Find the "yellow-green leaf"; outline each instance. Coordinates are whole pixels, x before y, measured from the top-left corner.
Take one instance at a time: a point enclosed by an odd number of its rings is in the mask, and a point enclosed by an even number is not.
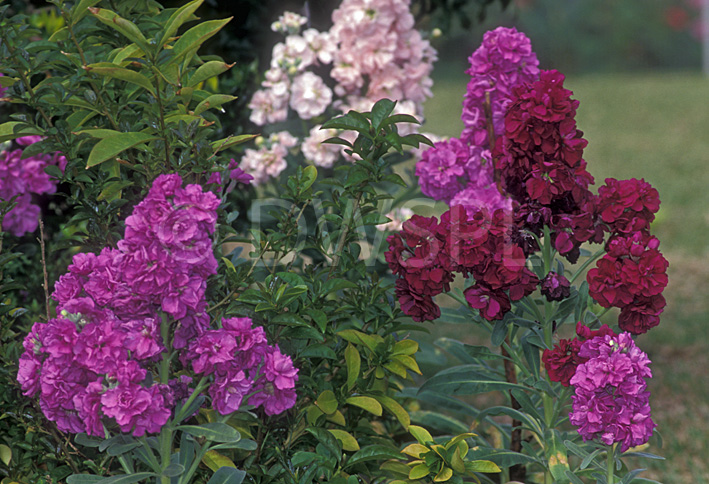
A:
[[[356,439],[349,433],[345,431],[337,429],[327,429],[335,438],[341,442],[343,446],[343,450],[348,451],[355,451],[360,450],[359,444]]]
[[[346,403],[359,407],[377,416],[382,416],[382,407],[380,403],[375,399],[371,397],[365,396],[353,396],[346,399]]]
[[[464,441],[464,440],[475,436],[477,434],[471,433],[464,433],[458,435],[449,441],[445,446],[446,449],[450,449],[453,445],[455,445],[459,442]]]
[[[393,414],[399,421],[404,428],[408,429],[410,422],[410,417],[404,408],[397,402],[393,399],[389,397],[383,396],[374,396],[382,405],[385,408]]]
[[[461,456],[460,448],[457,448],[453,454],[451,461],[451,467],[457,472],[463,474],[466,472],[465,463]]]
[[[97,198],[98,201],[101,201],[105,199],[110,201],[116,199],[120,198],[121,191],[125,188],[129,186],[133,185],[133,183],[129,181],[116,181],[108,184],[101,192]]]
[[[8,76],[0,76],[0,86],[5,88],[10,87],[16,83],[19,79]]]
[[[145,89],[152,94],[155,95],[154,87],[148,78],[138,72],[118,66],[108,67],[92,65],[87,66],[87,70],[95,74],[116,79],[135,84]]]
[[[216,472],[219,468],[224,467],[231,467],[236,468],[236,466],[232,460],[214,450],[209,450],[202,459],[202,463],[211,469],[211,470]]]
[[[199,83],[211,78],[219,75],[231,69],[235,64],[228,64],[221,61],[209,61],[199,67],[190,78],[186,85],[190,87],[196,87]]]
[[[346,421],[343,414],[338,410],[332,414],[328,415],[326,419],[331,422],[341,426],[345,426],[346,425]]]
[[[176,63],[169,63],[158,68],[159,67],[153,67],[154,72],[156,72],[160,76],[168,83],[177,86],[180,84],[179,68]]]
[[[409,479],[416,480],[428,476],[430,472],[429,467],[424,464],[415,465],[411,470],[409,474]]]
[[[351,344],[349,343],[345,350],[345,358],[347,369],[347,389],[352,391],[359,376],[361,367],[361,357],[359,351]],[[380,416],[381,414],[381,405],[380,407]]]
[[[401,450],[401,452],[417,459],[421,459],[423,455],[431,450],[427,447],[420,444],[410,444],[410,445]]]
[[[225,19],[214,20],[203,22],[187,30],[175,43],[172,50],[174,55],[174,60],[178,61],[183,57],[189,58],[190,54],[197,50],[205,41],[214,35],[230,21],[233,17]]]
[[[307,420],[310,425],[315,425],[318,418],[325,414],[315,405],[310,405],[307,409],[306,414]]]
[[[420,375],[422,374],[417,363],[415,359],[410,356],[404,355],[395,355],[392,357],[394,362],[395,360],[406,368]]]
[[[164,32],[160,42],[161,48],[169,39],[169,38],[175,35],[181,25],[188,20],[203,2],[203,0],[195,0],[188,3],[177,9],[170,17],[166,23]]]
[[[144,53],[148,54],[150,51],[148,43],[146,39],[138,27],[132,22],[121,17],[111,10],[91,7],[87,10],[93,15],[102,23],[111,27],[123,35],[131,41],[136,43]]]
[[[0,460],[7,466],[9,466],[12,459],[12,453],[11,448],[6,445],[2,444],[0,444]]]
[[[453,470],[449,467],[443,466],[439,473],[434,477],[433,481],[436,482],[443,482],[447,481],[451,478],[453,474]]]
[[[338,407],[338,403],[335,394],[330,390],[324,390],[318,397],[315,403],[321,411],[322,410],[325,414],[332,414],[336,411]]]
[[[3,142],[25,136],[43,134],[30,127],[25,128],[16,132],[15,131],[15,127],[20,125],[24,125],[25,123],[14,121],[10,121],[0,125],[0,142]]]
[[[392,354],[395,355],[411,355],[417,352],[419,347],[418,343],[416,341],[409,339],[405,339],[395,343]]]
[[[183,121],[188,124],[197,120],[199,121],[199,126],[209,126],[215,123],[210,122],[200,116],[185,114],[173,114],[165,117],[165,124],[178,123],[181,121]]]
[[[408,430],[416,439],[419,443],[424,444],[434,441],[431,435],[425,428],[415,425],[409,425]]]
[[[73,134],[79,135],[82,134],[86,134],[94,138],[102,139],[122,133],[119,131],[109,129],[97,128],[89,128],[87,129],[81,130]]]
[[[93,148],[90,153],[87,164],[87,168],[97,165],[114,157],[126,150],[145,143],[159,138],[138,132],[129,132],[127,133],[121,133],[101,139]]]
[[[133,43],[121,49],[116,53],[114,58],[112,59],[112,63],[118,65],[123,64],[127,59],[132,58],[140,58],[144,56],[144,54],[140,48],[135,44]]]
[[[51,42],[59,42],[67,40],[70,36],[70,32],[68,28],[66,27],[62,27],[62,28],[56,31],[50,36],[48,40]]]
[[[243,134],[245,135],[232,136],[219,140],[212,142],[212,147],[216,153],[220,151],[224,150],[230,147],[238,145],[249,141],[257,137],[259,135],[249,134]]]
[[[497,473],[502,471],[494,462],[483,460],[477,460],[475,461],[469,461],[465,463],[467,473],[468,472],[474,472],[493,473]]]
[[[384,367],[396,375],[400,377],[405,379],[408,377],[407,370],[402,364],[395,360],[393,360],[383,365]]]
[[[198,104],[194,111],[194,114],[198,115],[205,111],[209,109],[221,107],[224,104],[232,101],[238,98],[235,96],[220,94],[215,94],[209,96]]]
[[[391,459],[393,460],[388,460],[381,464],[380,469],[388,471],[397,474],[409,475],[410,469],[407,465],[402,462]]]
[[[80,20],[89,13],[89,7],[92,7],[102,0],[82,0],[72,9],[71,22],[72,27]]]

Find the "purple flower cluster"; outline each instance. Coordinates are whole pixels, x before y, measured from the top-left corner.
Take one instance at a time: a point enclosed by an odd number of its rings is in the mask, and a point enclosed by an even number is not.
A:
[[[637,347],[629,333],[623,333],[617,336],[608,335],[594,337],[583,344],[579,352],[579,356],[588,360],[578,366],[574,375],[570,381],[575,390],[570,421],[578,430],[584,440],[597,440],[607,445],[619,443],[621,452],[638,445],[646,443],[651,436],[656,424],[652,421],[646,379],[652,376],[649,366],[650,361],[645,353]]]
[[[265,333],[262,327],[253,328],[251,318],[231,318],[222,320],[222,329],[206,331],[191,343],[183,357],[184,361],[190,360],[196,374],[213,375],[214,381],[209,390],[213,408],[224,415],[237,411],[246,397],[253,392],[248,401],[250,405],[263,406],[267,415],[276,415],[292,407],[296,400],[295,386],[298,370],[294,368],[290,357],[282,354],[277,346],[268,345]]]
[[[37,229],[40,207],[32,203],[32,194],[40,195],[54,193],[57,183],[43,170],[49,165],[56,165],[63,171],[67,162],[65,157],[58,152],[52,155],[40,154],[22,159],[23,148],[0,152],[0,200],[7,201],[16,196],[14,208],[6,214],[2,222],[2,230],[20,236]],[[16,139],[17,144],[24,147],[41,140],[40,136],[27,136]]]
[[[426,195],[437,200],[443,200],[451,206],[461,205],[467,208],[486,208],[491,211],[501,208],[508,210],[512,209],[511,201],[501,191],[495,177],[495,169],[491,151],[495,141],[489,139],[491,131],[496,138],[504,133],[504,115],[511,101],[513,87],[537,79],[539,74],[538,61],[526,36],[512,28],[500,27],[485,34],[482,45],[469,57],[471,67],[466,72],[471,76],[463,104],[462,118],[465,128],[460,137],[437,143],[423,154],[416,168],[422,191]]]
[[[183,186],[181,176],[174,174],[158,176],[146,197],[126,220],[125,236],[116,249],[104,248],[100,254],[82,253],[75,255],[67,273],[56,282],[54,296],[60,316],[45,323],[36,323],[24,343],[25,351],[20,360],[18,379],[26,396],[39,394],[42,411],[64,431],[102,436],[106,419],[113,419],[122,432],[131,432],[136,436],[158,432],[171,416],[175,401],[191,393],[182,380],[172,386],[153,382],[148,376],[168,348],[183,349],[183,359],[198,359],[200,373],[215,373],[212,395],[214,406],[221,411],[235,408],[231,383],[233,371],[223,365],[234,359],[237,351],[253,359],[249,368],[261,367],[262,377],[252,377],[252,391],[270,392],[271,397],[264,400],[267,411],[288,408],[294,404],[293,387],[279,379],[275,390],[268,385],[274,373],[296,377],[282,361],[290,359],[266,344],[262,329],[251,330],[251,320],[225,320],[224,325],[234,344],[225,347],[226,336],[219,334],[216,342],[225,348],[222,352],[213,352],[201,359],[198,345],[207,346],[212,335],[205,297],[206,279],[218,270],[210,237],[215,228],[218,197],[196,185]],[[169,341],[163,341],[161,324],[170,324]]]

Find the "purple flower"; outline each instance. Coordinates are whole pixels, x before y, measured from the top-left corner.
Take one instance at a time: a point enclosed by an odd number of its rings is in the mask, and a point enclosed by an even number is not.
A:
[[[434,146],[425,151],[417,163],[415,173],[419,178],[419,182],[422,191],[425,195],[437,200],[443,200],[448,203],[452,197],[462,189],[462,185],[459,179],[465,174],[464,168],[470,156],[468,147],[458,139],[454,138],[448,141],[436,142]]]
[[[578,430],[584,440],[596,440],[608,445],[620,443],[621,453],[631,447],[646,443],[652,434],[655,424],[650,417],[649,394],[646,379],[652,376],[649,366],[650,360],[635,344],[630,333],[623,333],[617,336],[609,335],[595,337],[583,343],[578,355],[589,360],[577,367],[576,372],[570,381],[575,390],[570,421]]]
[[[243,371],[239,370],[237,371],[228,371],[223,374],[217,374],[213,383],[210,387],[209,393],[212,399],[212,405],[214,409],[224,416],[238,410],[241,405],[244,398],[251,390],[253,385],[253,381],[249,379]]]
[[[191,356],[193,369],[197,373],[201,373],[210,374],[214,371],[215,365],[232,361],[237,345],[235,337],[225,330],[209,330],[197,338],[190,347],[189,352]]]
[[[124,346],[132,352],[132,357],[139,360],[149,359],[157,355],[161,352],[165,350],[160,333],[160,327],[158,322],[153,318],[146,318],[139,320],[133,320],[125,324],[121,328],[125,334]]]
[[[546,297],[548,301],[560,301],[570,296],[570,283],[566,277],[553,271],[550,271],[541,282],[540,290],[542,295]]]

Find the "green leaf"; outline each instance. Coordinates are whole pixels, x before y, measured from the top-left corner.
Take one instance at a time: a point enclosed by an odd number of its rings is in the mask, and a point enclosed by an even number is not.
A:
[[[216,471],[222,467],[231,467],[236,468],[236,466],[232,460],[225,456],[214,450],[208,450],[202,459],[202,463],[209,467],[212,471]]]
[[[388,99],[381,99],[376,102],[372,108],[371,113],[371,119],[372,125],[375,131],[378,131],[383,121],[391,114],[395,107],[396,102]]]
[[[185,468],[183,465],[176,463],[170,463],[162,472],[162,476],[169,477],[176,477],[181,475],[185,472]]]
[[[338,402],[336,397],[334,393],[330,390],[324,390],[318,397],[315,404],[320,410],[326,414],[334,414],[338,407]]]
[[[128,62],[126,60],[130,58],[142,58],[145,54],[141,51],[140,47],[133,43],[123,48],[116,52],[115,56],[111,61],[113,64],[118,65],[125,63],[127,66]]]
[[[191,435],[197,437],[202,437],[215,442],[238,442],[241,438],[240,433],[232,427],[226,424],[218,422],[213,422],[200,425],[185,425],[176,427],[176,430],[180,430],[186,432]]]
[[[445,482],[449,480],[452,476],[453,475],[453,471],[450,467],[443,466],[438,474],[434,477],[433,481],[436,482]]]
[[[26,123],[14,121],[10,121],[0,125],[0,143],[6,141],[13,140],[20,137],[31,135],[40,135],[44,134],[35,129],[26,125]],[[21,126],[27,126],[25,128],[15,131],[15,128]]]
[[[554,429],[547,431],[545,440],[546,446],[545,451],[549,470],[553,477],[555,483],[564,484],[569,484],[566,472],[570,471],[566,449],[562,442],[558,431]]]
[[[111,10],[92,7],[88,11],[102,23],[109,26],[117,31],[140,47],[140,48],[147,56],[151,51],[148,42],[138,27],[132,22],[121,17]]]
[[[380,129],[392,124],[406,122],[404,123],[422,124],[418,119],[411,115],[405,114],[394,114],[385,119],[380,126]]]
[[[398,402],[393,399],[389,397],[383,396],[374,396],[382,405],[385,408],[394,415],[405,429],[408,429],[410,422],[410,416],[406,411]]]
[[[428,466],[422,463],[417,465],[412,468],[409,474],[409,479],[414,480],[421,479],[429,475],[430,471]]]
[[[215,153],[226,149],[249,141],[257,137],[259,135],[245,134],[244,135],[232,136],[219,140],[212,142],[212,148]]]
[[[206,484],[241,484],[246,476],[246,472],[241,470],[236,469],[231,467],[222,467],[214,473],[214,474],[209,480]]]
[[[66,480],[67,484],[92,484],[97,483],[105,479],[104,477],[95,475],[85,474],[75,474],[70,476]]]
[[[310,165],[305,167],[303,171],[303,179],[302,177],[303,182],[301,190],[304,191],[311,187],[317,178],[317,169],[314,165]]]
[[[71,25],[74,25],[89,13],[89,7],[92,7],[102,0],[81,0],[72,10],[71,21]]]
[[[474,461],[469,461],[465,463],[466,471],[470,472],[497,473],[502,471],[499,466],[493,462],[484,460],[478,460]]]
[[[189,87],[196,87],[199,83],[211,78],[219,75],[231,69],[235,64],[228,64],[222,61],[209,61],[200,66],[194,73],[186,84]]]
[[[8,468],[12,459],[12,452],[11,448],[6,445],[2,444],[0,444],[0,459]]]
[[[155,473],[151,473],[141,472],[143,473],[138,473],[126,475],[119,475],[106,478],[100,481],[94,481],[96,482],[100,482],[100,484],[133,484],[142,481],[146,479],[155,477],[157,475]],[[75,484],[73,483],[68,483],[69,484]]]
[[[423,384],[420,389],[421,392],[428,390],[430,391],[439,392],[450,395],[470,395],[498,390],[499,391],[507,391],[515,389],[529,390],[525,386],[500,380],[493,380],[491,375],[486,375],[479,372],[482,369],[477,365],[464,365],[449,368],[438,373]]]
[[[155,96],[155,91],[154,87],[148,78],[141,74],[135,71],[121,67],[116,66],[108,67],[106,66],[93,64],[86,67],[87,71],[98,75],[120,80],[134,84],[144,88],[154,96]]]
[[[321,129],[333,129],[354,130],[360,132],[368,132],[370,126],[368,120],[362,115],[354,111],[351,111],[344,115],[339,116],[327,121],[323,124]]]
[[[405,339],[395,343],[392,353],[392,355],[411,355],[415,354],[418,350],[419,346],[418,342],[411,339]]]
[[[489,407],[479,413],[475,420],[481,420],[488,415],[498,415],[503,414],[520,421],[522,423],[526,424],[527,429],[535,432],[538,436],[543,437],[544,433],[540,422],[539,421],[523,412],[504,406],[497,406],[493,407]]]
[[[356,382],[359,377],[361,365],[361,356],[358,350],[353,345],[348,343],[348,345],[345,350],[345,358],[347,369],[347,388],[350,392],[354,387]]]
[[[356,406],[361,408],[377,416],[381,416],[383,410],[381,404],[375,399],[371,397],[365,396],[351,396],[345,400],[348,404]]]
[[[361,450],[357,441],[350,433],[343,430],[335,429],[328,429],[329,432],[338,440],[342,443],[343,450],[348,451],[356,451]]]
[[[570,471],[566,471],[566,476],[569,481],[574,484],[585,484],[582,480]]]
[[[161,48],[168,41],[170,37],[174,36],[178,30],[180,26],[184,24],[203,2],[203,0],[195,0],[188,3],[177,9],[170,17],[166,23],[160,43]]]
[[[408,430],[420,444],[425,444],[429,443],[433,441],[431,434],[425,428],[415,425],[409,425]]]
[[[381,445],[370,445],[362,448],[350,457],[345,466],[346,469],[359,463],[375,460],[396,459],[403,460],[406,458],[401,455],[400,450]]]
[[[172,50],[174,62],[178,60],[199,48],[205,41],[213,36],[227,24],[233,18],[231,17],[226,19],[206,21],[195,26],[184,33],[175,43]]]
[[[120,133],[100,140],[93,148],[89,155],[86,168],[92,167],[115,157],[122,152],[128,149],[152,140],[158,139],[157,137],[138,132],[130,132],[126,133]]]
[[[482,448],[471,449],[466,457],[471,460],[489,460],[502,467],[509,467],[518,464],[522,464],[539,463],[539,460],[533,457],[523,454],[504,449]]]
[[[215,94],[209,96],[198,104],[194,111],[194,115],[198,115],[207,110],[210,109],[219,107],[226,103],[230,102],[238,98],[235,96],[220,94]]]

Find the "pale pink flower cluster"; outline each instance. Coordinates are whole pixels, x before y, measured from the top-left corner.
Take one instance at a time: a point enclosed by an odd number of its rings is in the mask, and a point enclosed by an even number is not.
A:
[[[273,31],[286,34],[298,33],[301,27],[307,22],[307,18],[292,12],[284,12],[276,22],[272,23],[271,28]]]
[[[297,139],[285,130],[271,135],[268,139],[261,138],[257,140],[258,149],[246,149],[243,157],[239,166],[245,173],[253,177],[252,185],[258,185],[262,184],[272,177],[277,177],[287,166],[286,157],[290,148],[294,147],[297,143]]]
[[[332,144],[322,143],[327,139],[338,135],[335,129],[321,129],[321,125],[317,125],[311,129],[308,137],[304,139],[301,146],[302,152],[306,160],[311,162],[315,165],[325,168],[330,168],[337,160],[341,151],[340,146]]]
[[[402,230],[403,224],[415,214],[412,209],[405,207],[398,207],[386,214],[390,221],[384,224],[376,225],[377,230],[382,231],[398,232]]]

